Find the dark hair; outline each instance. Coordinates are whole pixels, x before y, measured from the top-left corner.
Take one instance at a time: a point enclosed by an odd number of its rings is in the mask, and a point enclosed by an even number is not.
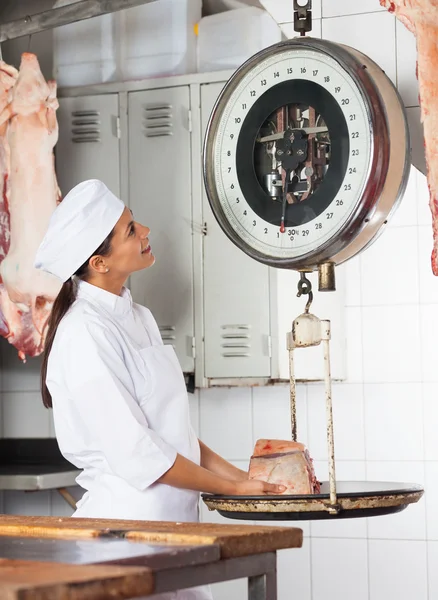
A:
[[[44,407],[48,408],[52,408],[52,398],[46,384],[47,370],[48,360],[58,326],[60,322],[75,300],[77,293],[77,285],[73,278],[70,278],[64,282],[59,293],[54,302],[47,324],[47,332],[45,342],[41,371],[41,390]],[[96,250],[92,255],[108,256],[111,251],[111,243],[114,233],[114,228],[101,245]],[[90,258],[73,274],[80,279],[86,280],[89,275],[89,262]]]

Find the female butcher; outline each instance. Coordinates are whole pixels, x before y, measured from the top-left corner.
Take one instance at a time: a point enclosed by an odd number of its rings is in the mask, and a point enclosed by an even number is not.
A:
[[[76,480],[87,491],[78,503],[74,517],[184,521],[198,521],[199,492],[245,495],[283,492],[283,487],[247,479],[247,474],[230,464],[197,439],[190,424],[188,400],[184,378],[173,348],[163,344],[156,322],[148,309],[134,303],[124,284],[131,273],[151,267],[155,259],[148,241],[149,229],[135,222],[130,210],[99,181],[90,179],[74,187],[53,213],[48,230],[37,254],[35,266],[57,276],[63,283],[50,317],[42,368],[42,393],[45,406],[53,408],[56,435],[62,455],[83,471]],[[199,590],[171,596],[180,599],[209,598],[208,593]]]

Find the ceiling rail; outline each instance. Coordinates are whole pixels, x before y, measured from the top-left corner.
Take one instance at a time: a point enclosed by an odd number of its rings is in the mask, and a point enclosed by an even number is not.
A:
[[[32,15],[28,15],[18,19],[5,23],[0,23],[0,43],[17,38],[34,34],[50,29],[65,25],[82,20],[146,4],[157,1],[158,0],[81,0],[66,6],[51,9],[43,12]]]

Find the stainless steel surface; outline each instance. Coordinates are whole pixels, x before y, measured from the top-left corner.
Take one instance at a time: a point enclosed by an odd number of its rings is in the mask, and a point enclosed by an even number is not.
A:
[[[380,68],[371,59],[352,49],[323,40],[304,38],[297,38],[270,47],[249,60],[232,75],[219,97],[213,110],[208,124],[203,155],[204,181],[211,206],[220,225],[230,240],[251,257],[268,265],[285,268],[315,270],[320,263],[329,260],[339,264],[359,253],[377,238],[383,226],[399,204],[407,184],[410,164],[409,151],[409,133],[403,106],[397,91]],[[366,104],[370,124],[371,140],[371,160],[369,165],[367,182],[356,208],[342,228],[334,233],[333,237],[312,251],[292,259],[276,258],[257,251],[245,243],[231,226],[221,206],[215,183],[215,167],[214,146],[222,115],[231,95],[250,70],[263,59],[280,53],[291,47],[313,49],[332,56],[352,77]]]
[[[398,512],[404,509],[410,504],[418,502],[423,495],[424,491],[422,487],[415,484],[388,482],[336,482],[338,512],[332,513],[332,504],[330,498],[330,487],[329,482],[322,482],[321,493],[307,496],[259,496],[249,497],[225,496],[202,494],[203,499],[210,510],[217,510],[225,517],[238,519],[263,520],[305,520],[347,518],[376,516]]]
[[[158,0],[81,0],[66,6],[55,8],[29,16],[2,24],[0,22],[0,43],[9,40],[38,33],[43,31],[82,20],[125,9],[150,3]]]
[[[95,564],[107,563],[128,564],[140,566],[167,568],[174,568],[184,565],[197,564],[220,560],[220,550],[216,545],[200,546],[188,546],[161,544],[151,544],[130,540],[107,538],[78,540],[72,539],[36,538],[13,536],[0,536],[0,558],[15,559],[44,562],[59,562],[69,564]]]
[[[76,485],[76,477],[80,474],[80,470],[72,469],[67,470],[57,467],[41,469],[40,465],[22,467],[15,465],[6,470],[3,466],[0,471],[0,490],[33,491],[62,488]]]

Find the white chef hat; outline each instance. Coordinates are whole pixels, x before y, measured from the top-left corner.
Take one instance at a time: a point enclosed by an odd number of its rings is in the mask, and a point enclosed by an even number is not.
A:
[[[123,213],[125,206],[123,202],[118,198],[100,180],[87,180],[74,187],[65,197],[52,214],[46,234],[37,252],[34,264],[36,268],[49,272],[65,282],[89,259],[110,233]]]

